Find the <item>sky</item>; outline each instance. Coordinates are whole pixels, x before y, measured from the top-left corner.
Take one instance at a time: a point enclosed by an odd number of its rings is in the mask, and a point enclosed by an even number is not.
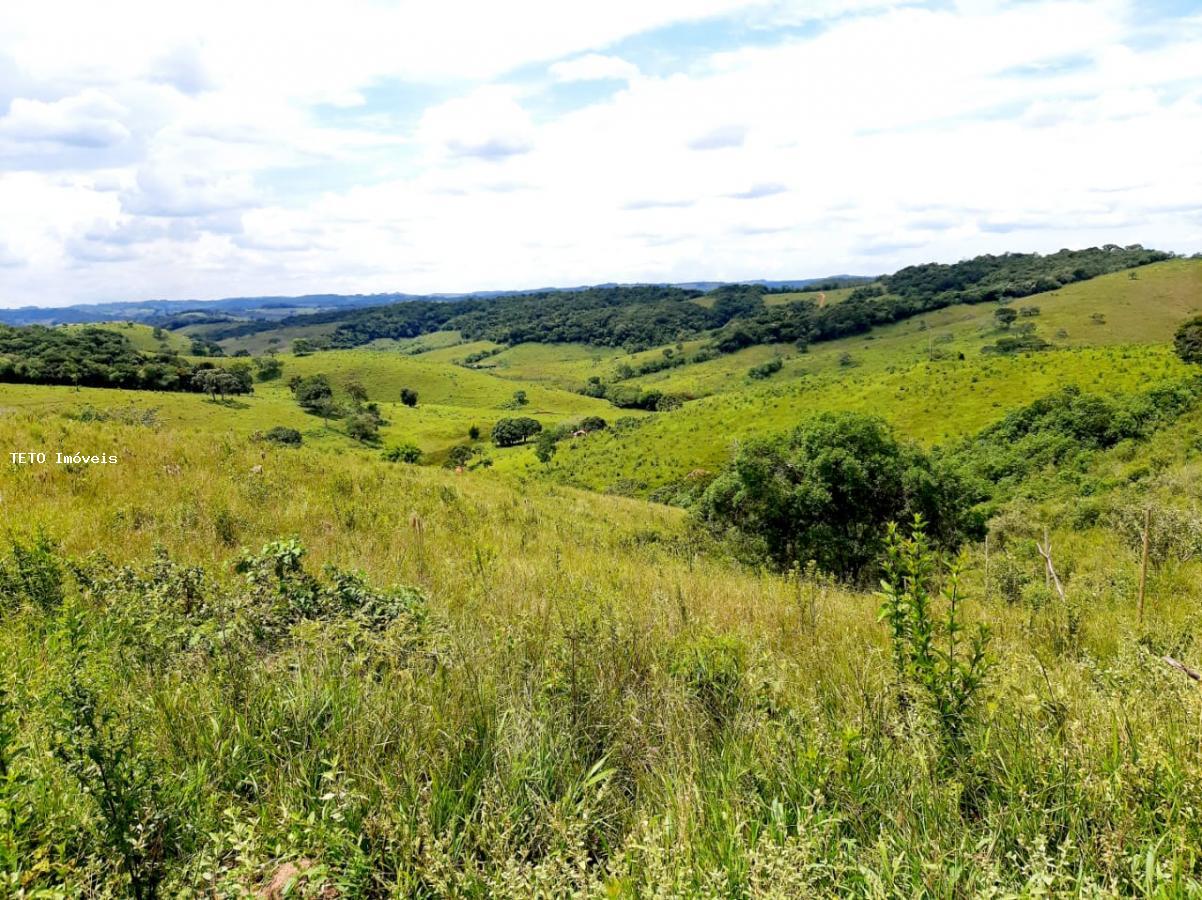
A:
[[[907,3],[882,0],[624,0],[576,4],[553,0],[339,0],[335,2],[132,0],[4,0],[0,5],[0,306],[306,293],[447,292],[640,281],[775,279],[890,272],[904,265],[1002,252],[1135,243],[1186,254],[1202,250],[1202,0],[969,0]]]

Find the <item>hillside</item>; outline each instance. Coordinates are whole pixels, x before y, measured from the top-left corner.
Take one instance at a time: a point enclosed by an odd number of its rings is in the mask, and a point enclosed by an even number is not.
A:
[[[189,334],[168,332],[166,360],[188,375],[249,365],[254,393],[1,383],[0,442],[49,459],[9,458],[0,470],[0,824],[0,877],[32,896],[126,896],[135,880],[163,896],[268,894],[291,877],[322,896],[1191,896],[1202,890],[1197,688],[1181,669],[1202,666],[1202,372],[1173,353],[1174,331],[1202,308],[1202,260],[1163,260],[1006,302],[953,303],[847,337],[709,353],[712,333],[642,348],[478,339],[451,329],[300,355],[278,352],[279,373],[260,381],[263,360],[192,356]],[[819,510],[816,539],[824,547],[845,539],[831,524],[857,504],[832,509],[806,473],[842,491],[844,473],[865,479],[864,506],[902,483],[907,497],[957,509],[908,543],[860,532],[856,552],[878,539],[884,555],[837,578],[787,540],[773,557],[748,529],[760,484],[789,502],[786,527]],[[149,326],[121,323],[9,335],[12,357],[70,372],[73,352],[143,383],[163,348]],[[504,417],[533,417],[547,438],[497,448],[490,429]],[[331,405],[306,412],[289,382],[327,381]],[[613,388],[666,400],[647,410],[615,407]],[[764,296],[767,309],[813,303],[810,291]],[[779,434],[823,435],[794,458]],[[959,579],[924,550],[961,551]],[[374,409],[379,435],[356,438],[351,425]],[[263,439],[271,428],[296,429],[299,447]],[[1044,350],[997,350],[1011,338],[1046,341]],[[730,308],[749,300],[742,288],[709,298]],[[721,487],[740,504],[723,524]],[[418,465],[394,453],[410,443],[423,453]],[[929,655],[908,635],[934,634]],[[854,287],[827,300],[851,304]]]

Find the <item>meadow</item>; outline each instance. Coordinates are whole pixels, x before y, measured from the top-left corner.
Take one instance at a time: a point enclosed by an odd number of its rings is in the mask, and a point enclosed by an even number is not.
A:
[[[781,572],[746,560],[682,509],[641,498],[699,469],[724,467],[735,442],[788,429],[818,411],[866,411],[921,447],[950,447],[1065,385],[1116,398],[1197,379],[1169,346],[1175,325],[1202,302],[1199,263],[1175,261],[1074,285],[1018,303],[1041,306],[1036,328],[1060,349],[1012,355],[981,354],[999,335],[991,304],[953,307],[810,349],[762,346],[632,380],[697,396],[671,412],[628,412],[569,388],[661,352],[519,344],[469,370],[455,362],[482,347],[445,333],[423,345],[282,355],[283,375],[225,403],[196,394],[0,384],[0,414],[0,897],[742,897],[1195,896],[1202,892],[1202,698],[1197,683],[1164,658],[1202,668],[1202,409],[1195,404],[1143,434],[1035,471],[992,504],[987,539],[966,546],[957,583],[943,564],[888,582],[931,616],[930,678],[917,679],[886,588],[837,582],[810,567]],[[612,427],[562,442],[546,463],[529,446],[489,450],[494,466],[457,473],[438,464],[469,429],[528,414],[550,426],[599,414]],[[379,446],[365,446],[296,405],[288,378],[326,373],[340,398],[358,381],[386,419]],[[432,466],[385,462],[381,447],[416,441]],[[303,446],[286,448],[255,437],[277,424],[302,431]],[[965,654],[978,624],[989,628],[979,668],[968,669]],[[55,463],[55,453],[116,456],[115,464]],[[756,380],[746,370],[779,352],[781,371]],[[1150,509],[1153,530],[1141,589],[1142,526]],[[45,465],[10,458],[19,450],[47,452]],[[416,408],[398,403],[402,387],[419,392]]]

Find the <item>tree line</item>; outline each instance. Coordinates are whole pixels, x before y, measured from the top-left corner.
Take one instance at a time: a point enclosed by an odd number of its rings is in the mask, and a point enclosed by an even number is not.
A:
[[[1138,246],[1107,245],[1081,250],[1062,250],[1050,255],[1012,253],[982,256],[951,264],[932,263],[907,267],[867,285],[861,283],[843,302],[821,307],[810,295],[786,304],[767,306],[763,298],[774,291],[760,284],[726,284],[709,292],[661,285],[630,285],[443,301],[425,300],[291,317],[276,323],[245,323],[213,331],[211,341],[285,326],[335,324],[327,345],[346,349],[382,338],[407,339],[438,330],[459,330],[467,340],[487,340],[510,345],[523,342],[574,343],[619,347],[633,352],[692,338],[711,337],[706,352],[727,353],[761,343],[811,343],[844,337],[958,303],[993,302],[1032,295],[1105,274],[1168,259],[1172,255]]]
[[[0,382],[209,393],[213,396],[250,393],[256,380],[263,381],[278,377],[283,364],[273,359],[234,362],[223,369],[208,361],[193,363],[169,350],[147,353],[137,350],[125,335],[113,330],[99,327],[67,328],[0,326]]]

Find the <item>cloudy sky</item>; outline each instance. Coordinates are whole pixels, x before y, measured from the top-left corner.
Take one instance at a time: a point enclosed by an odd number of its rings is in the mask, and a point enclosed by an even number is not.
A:
[[[336,2],[4,0],[0,5],[0,306],[309,292],[452,291],[620,281],[776,278],[890,271],[904,264],[994,252],[1138,242],[1180,252],[1202,251],[1202,0],[887,2],[883,0],[504,0],[340,0]]]

